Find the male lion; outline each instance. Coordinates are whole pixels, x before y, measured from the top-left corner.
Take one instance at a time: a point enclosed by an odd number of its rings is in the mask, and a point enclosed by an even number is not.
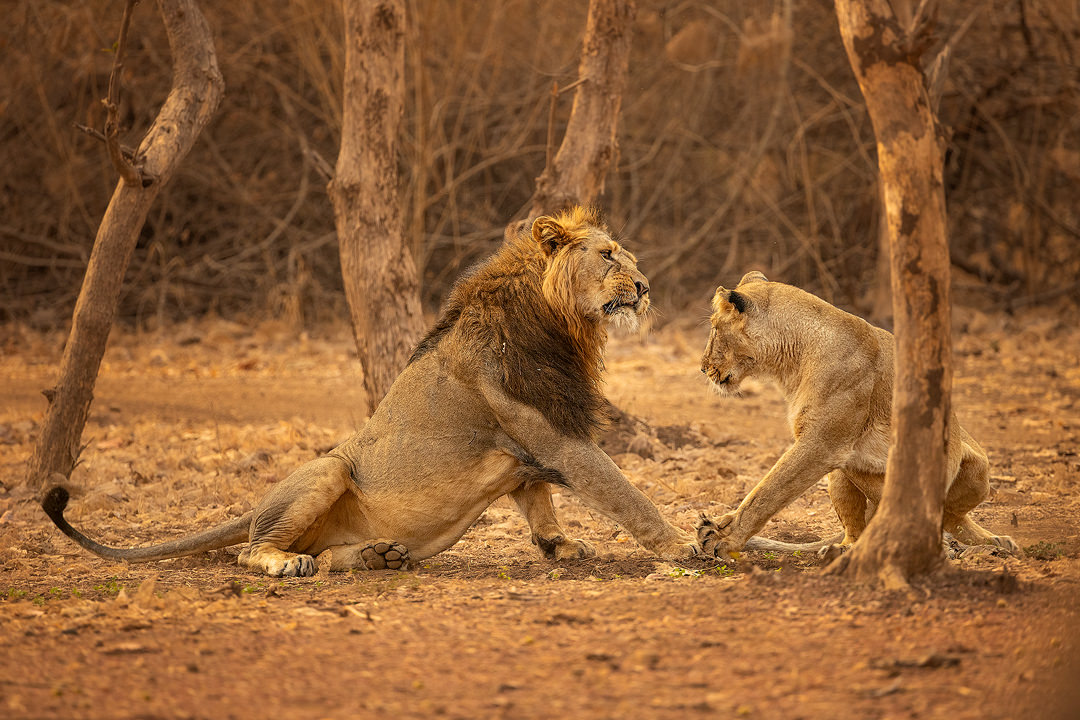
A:
[[[741,382],[751,376],[776,382],[785,396],[795,442],[735,510],[712,521],[703,515],[697,534],[705,553],[722,556],[744,549],[817,549],[840,539],[797,545],[753,537],[777,513],[828,473],[828,495],[844,528],[841,549],[856,542],[881,498],[889,444],[894,360],[894,336],[794,286],[768,281],[760,271],[747,273],[734,291],[719,287],[712,300],[711,330],[700,368],[720,394],[735,394]],[[1016,553],[1019,548],[1010,537],[992,535],[967,514],[989,495],[989,464],[985,452],[952,415],[949,421],[948,460],[943,529],[965,544],[992,544]]]
[[[549,484],[566,486],[589,505],[625,527],[643,545],[665,559],[695,555],[694,537],[669,525],[593,440],[603,421],[602,354],[609,322],[634,328],[650,305],[648,281],[636,268],[636,258],[613,240],[594,211],[579,208],[508,227],[502,248],[456,283],[436,324],[419,343],[408,364],[362,430],[325,455],[305,464],[270,490],[253,512],[201,534],[151,547],[122,550],[99,545],[70,526],[62,515],[69,494],[61,486],[50,490],[42,506],[60,529],[89,551],[112,560],[146,561],[177,557],[248,541],[239,564],[276,576],[310,576],[316,572],[315,555],[328,552],[331,570],[398,568],[451,547],[494,499],[510,493],[530,525],[533,541],[547,558],[591,557],[596,551],[586,542],[568,537],[554,515]]]

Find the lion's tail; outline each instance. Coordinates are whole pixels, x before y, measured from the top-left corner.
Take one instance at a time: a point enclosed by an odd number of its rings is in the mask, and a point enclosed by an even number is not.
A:
[[[842,531],[832,537],[812,542],[802,543],[791,543],[755,536],[751,537],[744,545],[744,549],[748,551],[768,551],[792,553],[797,551],[802,552],[815,552],[825,547],[842,542],[844,535]]]
[[[41,501],[42,508],[58,528],[66,535],[87,550],[103,558],[120,561],[145,562],[180,557],[222,548],[246,541],[252,516],[251,512],[209,530],[180,539],[146,547],[126,549],[109,547],[96,542],[72,526],[63,515],[69,499],[67,488],[56,486],[48,490]]]

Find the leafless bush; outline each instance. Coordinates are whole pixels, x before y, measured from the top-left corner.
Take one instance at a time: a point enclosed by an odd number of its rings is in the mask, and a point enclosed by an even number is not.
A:
[[[717,282],[732,282],[751,266],[859,308],[874,277],[878,215],[873,135],[839,39],[831,2],[796,2],[789,30],[778,3],[640,1],[620,135],[620,157],[603,201],[611,220],[639,252],[663,305],[698,304]],[[337,4],[239,1],[204,5],[216,34],[228,95],[212,124],[151,212],[129,272],[121,316],[145,324],[203,312],[274,314],[302,323],[344,315],[332,212],[324,188],[339,142],[343,29]],[[1080,87],[1080,12],[1071,0],[968,0],[950,5],[939,29],[945,38],[974,15],[957,48],[940,110],[949,139],[946,174],[954,259],[966,271],[961,284],[985,300],[1034,301],[1076,292],[1080,265]],[[462,268],[495,247],[506,221],[523,214],[545,160],[551,86],[574,83],[586,4],[565,2],[412,0],[408,46],[408,97],[402,154],[404,215],[430,304],[435,304]],[[106,0],[13,0],[0,39],[7,63],[0,82],[0,318],[52,324],[69,316],[100,217],[116,181],[101,143],[72,127],[73,122],[99,128],[119,11]],[[123,93],[127,145],[135,146],[170,86],[163,33],[149,8],[141,7],[133,22]],[[556,106],[556,138],[569,112],[570,92]]]

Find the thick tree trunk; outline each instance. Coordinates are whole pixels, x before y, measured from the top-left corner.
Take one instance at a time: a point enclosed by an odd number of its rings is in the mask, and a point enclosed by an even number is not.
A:
[[[35,488],[56,472],[67,478],[78,460],[82,432],[89,413],[96,378],[114,317],[124,275],[151,204],[184,158],[220,103],[224,88],[208,26],[193,0],[158,0],[158,5],[167,30],[173,64],[173,87],[137,153],[135,175],[118,183],[97,233],[60,366],[60,379],[55,387],[44,392],[49,401],[42,432],[28,465],[28,483]]]
[[[843,42],[868,107],[877,140],[877,153],[891,243],[892,294],[896,341],[896,369],[892,413],[892,438],[882,504],[861,539],[830,571],[894,587],[905,585],[910,578],[936,569],[941,561],[941,523],[945,490],[946,454],[951,384],[950,327],[950,284],[943,174],[943,153],[925,77],[917,62],[925,21],[912,15],[909,4],[879,0],[836,0],[836,5]]]
[[[617,155],[616,131],[628,69],[633,23],[636,10],[633,0],[590,0],[577,87],[566,131],[561,146],[537,180],[537,189],[531,204],[531,216],[556,211],[576,203],[591,203],[602,193],[606,175]]]
[[[403,111],[405,10],[403,0],[343,0],[346,50],[342,139],[334,177],[328,189],[334,207],[343,277],[359,358],[362,366],[369,413],[373,412],[405,364],[424,327],[415,262],[404,240],[398,190],[397,137]]]

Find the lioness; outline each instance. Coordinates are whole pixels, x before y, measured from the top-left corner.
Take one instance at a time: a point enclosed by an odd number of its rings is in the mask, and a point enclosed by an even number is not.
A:
[[[735,510],[712,521],[703,515],[697,535],[706,553],[727,557],[745,546],[751,549],[818,548],[832,541],[799,546],[753,537],[778,512],[827,474],[830,499],[843,527],[841,548],[856,542],[881,498],[889,444],[894,360],[894,336],[796,287],[770,281],[760,272],[747,273],[734,291],[719,287],[712,300],[711,330],[700,368],[719,394],[736,394],[742,380],[753,377],[774,381],[784,394],[795,442]],[[1014,553],[1019,548],[1010,537],[994,535],[975,523],[967,514],[989,494],[989,464],[985,452],[952,415],[949,425],[947,477],[943,529],[965,544],[993,544]]]
[[[626,528],[638,541],[664,559],[686,558],[697,553],[694,537],[668,524],[593,440],[603,422],[602,357],[608,323],[634,328],[650,305],[648,279],[636,268],[636,258],[613,240],[595,211],[579,208],[507,227],[502,248],[455,284],[438,320],[362,430],[322,457],[305,464],[270,490],[253,512],[205,533],[151,547],[123,550],[101,546],[72,528],[62,516],[68,493],[60,486],[47,493],[42,505],[58,527],[89,551],[112,560],[146,561],[177,557],[248,541],[239,564],[275,576],[310,576],[317,570],[316,555],[329,552],[330,570],[400,567],[451,547],[494,500],[509,493],[527,519],[534,542],[545,556],[555,559],[592,556],[596,551],[585,541],[569,538],[555,517],[549,484],[565,486],[592,507]]]

